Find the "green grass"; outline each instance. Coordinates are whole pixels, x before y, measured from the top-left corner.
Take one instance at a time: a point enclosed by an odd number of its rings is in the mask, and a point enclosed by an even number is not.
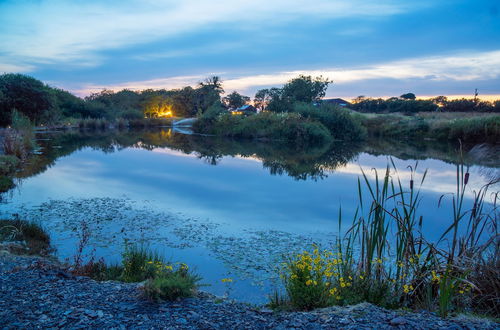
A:
[[[412,138],[427,138],[447,141],[445,140],[455,141],[459,139],[465,142],[489,142],[496,143],[500,138],[500,115],[496,114],[444,113],[420,113],[412,116],[408,116],[400,114],[361,114],[359,113],[354,115],[361,121],[370,136],[414,139]]]
[[[181,263],[173,263],[167,262],[157,253],[142,246],[127,246],[122,258],[122,264],[108,265],[102,259],[96,262],[92,259],[74,269],[73,273],[82,276],[87,276],[99,281],[104,281],[111,280],[125,282],[129,283],[146,281],[144,288],[144,295],[149,299],[154,301],[163,300],[174,300],[192,296],[197,290],[199,282],[201,278],[188,269],[188,265]]]
[[[17,253],[24,253],[36,255],[46,255],[51,251],[50,242],[50,238],[48,234],[39,223],[21,220],[19,219],[5,219],[0,221],[0,241],[23,241],[26,245],[26,249],[11,251]]]

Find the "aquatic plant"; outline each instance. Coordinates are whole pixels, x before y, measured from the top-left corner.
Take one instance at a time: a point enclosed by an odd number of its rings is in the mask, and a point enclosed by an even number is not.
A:
[[[286,297],[273,296],[270,305],[287,304],[296,309],[308,309],[333,305],[351,304],[366,301],[388,308],[403,307],[437,310],[443,318],[452,311],[467,310],[481,311],[498,317],[498,306],[500,279],[498,275],[499,251],[500,242],[497,229],[498,211],[496,207],[498,192],[493,194],[493,205],[486,205],[487,192],[495,182],[490,182],[474,193],[473,204],[466,208],[464,197],[470,174],[464,165],[457,165],[457,190],[452,196],[452,208],[451,223],[437,242],[430,242],[422,235],[423,218],[418,215],[421,187],[425,179],[426,170],[417,181],[416,166],[411,168],[410,181],[405,186],[397,173],[397,167],[392,163],[394,178],[389,165],[381,178],[375,169],[375,179],[373,183],[364,171],[358,180],[359,206],[350,229],[341,237],[342,212],[339,212],[339,237],[335,247],[330,250],[322,250],[313,245],[313,252],[306,251],[287,258],[279,271],[286,291]],[[483,274],[496,275],[486,280]],[[368,198],[364,197],[363,188],[367,191]]]

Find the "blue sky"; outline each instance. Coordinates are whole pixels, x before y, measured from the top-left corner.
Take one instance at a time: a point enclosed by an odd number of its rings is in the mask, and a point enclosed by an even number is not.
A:
[[[227,92],[235,90],[251,96],[260,88],[280,85],[299,74],[323,75],[334,81],[326,96],[354,97],[358,95],[377,96],[392,96],[411,91],[421,96],[442,95],[471,95],[477,87],[481,96],[500,94],[500,2],[496,0],[442,0],[438,1],[348,0],[232,0],[186,0],[56,1],[0,0],[0,72],[21,72],[82,95],[105,88],[114,89],[174,88],[194,84],[210,75],[221,75]]]

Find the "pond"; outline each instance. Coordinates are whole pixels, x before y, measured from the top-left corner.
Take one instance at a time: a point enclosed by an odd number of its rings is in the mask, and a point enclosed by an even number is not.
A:
[[[422,197],[419,213],[424,217],[424,231],[428,239],[434,240],[449,226],[451,217],[450,201],[446,197],[438,208],[439,196],[455,192],[457,145],[439,144],[433,141],[401,142],[372,139],[360,144],[335,143],[331,145],[298,147],[269,142],[241,141],[180,134],[165,128],[156,131],[60,132],[42,132],[37,135],[40,152],[19,175],[18,187],[4,196],[0,211],[2,217],[16,214],[21,218],[39,221],[50,233],[60,259],[71,259],[76,252],[83,224],[89,228],[92,237],[85,251],[87,257],[103,258],[111,263],[120,261],[126,242],[145,245],[159,252],[174,262],[185,262],[203,277],[204,290],[219,295],[227,294],[237,300],[253,303],[264,303],[276,285],[276,269],[283,255],[306,248],[313,243],[328,245],[335,240],[339,232],[339,209],[342,208],[341,232],[347,229],[358,205],[358,180],[363,170],[372,181],[377,170],[380,176],[393,159],[404,186],[408,184],[417,160],[416,183],[428,169],[422,189]],[[472,203],[473,191],[500,175],[498,146],[464,146],[466,164],[470,165],[470,181],[465,203]],[[235,282],[223,284],[220,279],[230,277]]]

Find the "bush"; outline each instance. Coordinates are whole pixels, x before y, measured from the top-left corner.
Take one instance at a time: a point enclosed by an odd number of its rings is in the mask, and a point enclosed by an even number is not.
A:
[[[3,175],[9,175],[13,173],[19,165],[20,162],[18,158],[12,155],[0,155],[0,176]]]
[[[50,251],[50,237],[40,224],[35,222],[26,221],[18,219],[14,219],[12,220],[0,220],[0,240],[11,241],[24,241],[26,244],[27,250],[22,252],[27,252],[28,254],[45,255]]]
[[[196,122],[193,128],[196,132],[224,136],[243,138],[279,140],[298,143],[299,144],[322,143],[330,142],[332,138],[327,128],[319,122],[308,118],[303,118],[300,114],[292,113],[282,113],[260,112],[262,113],[246,116],[242,115],[222,114],[218,115],[215,119],[210,119],[202,117]]]
[[[300,114],[305,118],[316,120],[323,124],[329,131],[333,138],[340,140],[347,140],[351,141],[363,139],[366,134],[366,130],[362,125],[360,120],[356,117],[352,115],[349,111],[330,104],[323,104],[316,106],[304,103],[298,103],[294,105],[294,111]]]
[[[155,277],[147,281],[144,290],[145,296],[154,301],[163,300],[167,300],[172,301],[181,298],[185,298],[193,296],[197,289],[197,282],[199,282],[200,278],[190,273],[186,265],[182,264],[176,268],[168,265],[160,265],[160,266]]]

